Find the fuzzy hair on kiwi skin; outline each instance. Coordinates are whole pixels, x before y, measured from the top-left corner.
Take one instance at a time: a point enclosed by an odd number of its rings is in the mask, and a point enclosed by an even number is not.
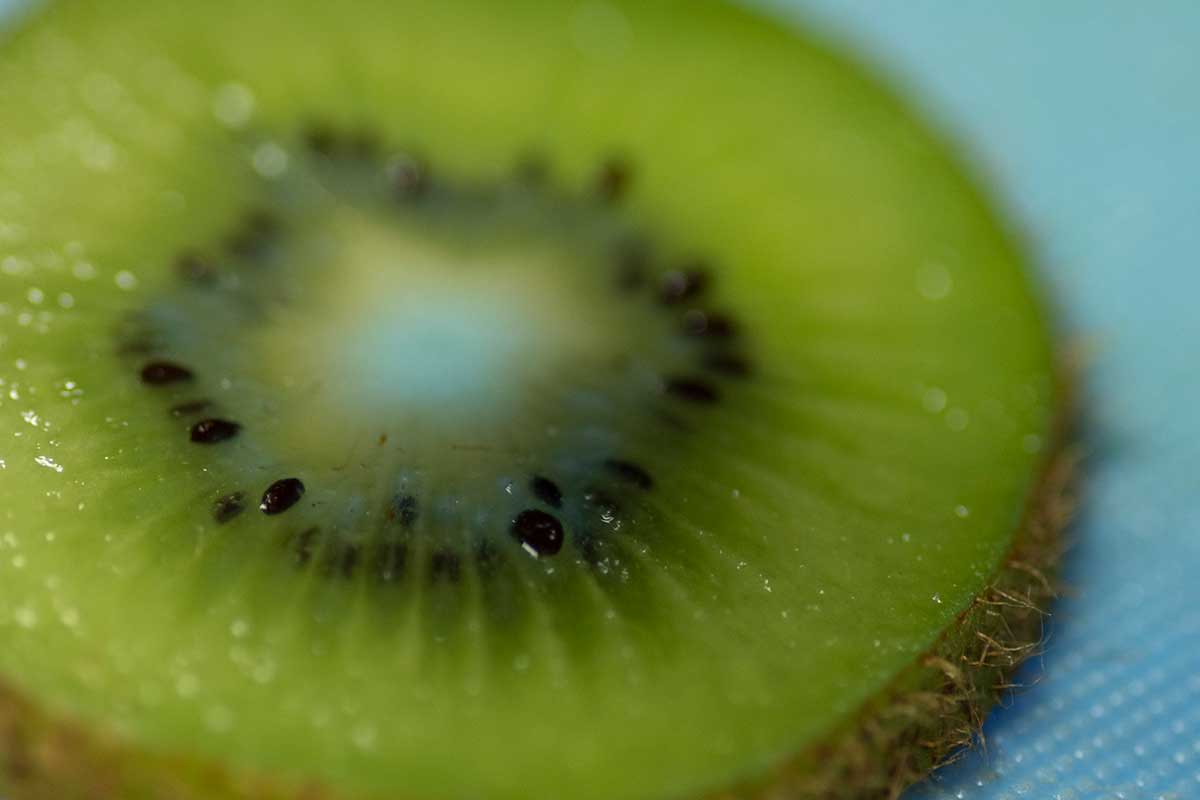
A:
[[[702,800],[896,800],[905,788],[977,742],[985,714],[1011,688],[1010,677],[1025,659],[1036,654],[1043,641],[1045,608],[1058,594],[1056,570],[1066,545],[1064,533],[1076,508],[1081,448],[1073,437],[1075,358],[1066,358],[1059,390],[1059,412],[1048,451],[1009,552],[985,589],[961,612],[933,645],[826,740],[779,765],[766,778],[706,795]],[[402,794],[384,797],[342,794],[314,782],[287,785],[274,778],[232,772],[218,764],[169,754],[140,751],[112,735],[89,731],[77,723],[53,716],[24,697],[18,689],[0,681],[0,788],[10,800],[419,800]]]

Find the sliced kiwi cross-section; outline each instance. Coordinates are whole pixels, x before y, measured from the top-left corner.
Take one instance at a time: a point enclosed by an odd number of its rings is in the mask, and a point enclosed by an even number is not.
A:
[[[6,789],[18,798],[165,798],[239,797],[647,800],[711,797],[869,796],[893,791],[949,747],[1028,645],[1058,514],[1044,514],[1059,404],[1047,327],[1015,245],[942,144],[853,66],[790,32],[717,2],[363,1],[350,7],[269,0],[190,4],[62,1],[38,12],[0,48],[0,729]]]

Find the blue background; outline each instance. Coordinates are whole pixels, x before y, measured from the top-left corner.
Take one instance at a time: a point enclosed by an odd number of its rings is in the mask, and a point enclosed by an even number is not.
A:
[[[1011,800],[1024,797],[1054,800],[1200,798],[1200,353],[1200,3],[1189,0],[1140,3],[1093,0],[966,0],[752,0],[786,18],[815,25],[853,49],[958,139],[1030,244],[1068,335],[1086,342],[1092,356],[1084,377],[1090,455],[1085,503],[1068,567],[1071,595],[1056,607],[1046,652],[1020,675],[1026,686],[986,726],[987,745],[910,792],[904,800]],[[0,14],[18,3],[0,0]]]

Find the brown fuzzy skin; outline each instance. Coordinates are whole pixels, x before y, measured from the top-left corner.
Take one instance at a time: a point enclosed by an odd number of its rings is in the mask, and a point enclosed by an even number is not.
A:
[[[1046,604],[1056,596],[1054,573],[1063,549],[1063,532],[1072,515],[1079,450],[1069,444],[1064,425],[1034,490],[1011,551],[989,585],[924,654],[827,740],[780,765],[767,778],[709,795],[705,800],[895,800],[905,788],[976,741],[985,713],[1013,685],[1008,682],[1016,667],[1041,647]],[[0,770],[6,795],[13,800],[369,800],[337,793],[317,785],[287,785],[270,778],[232,773],[218,764],[138,750],[120,740],[47,715],[14,688],[0,682]]]

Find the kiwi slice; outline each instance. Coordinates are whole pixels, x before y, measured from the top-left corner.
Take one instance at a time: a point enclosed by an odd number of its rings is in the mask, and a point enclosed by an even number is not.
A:
[[[54,3],[8,36],[0,55],[0,469],[0,749],[13,798],[638,798],[868,796],[893,792],[968,734],[1004,674],[1033,644],[1059,522],[1056,421],[1061,404],[1047,328],[1017,248],[942,144],[856,68],[795,34],[717,2],[365,1],[353,5],[213,1],[200,5],[115,1]]]

